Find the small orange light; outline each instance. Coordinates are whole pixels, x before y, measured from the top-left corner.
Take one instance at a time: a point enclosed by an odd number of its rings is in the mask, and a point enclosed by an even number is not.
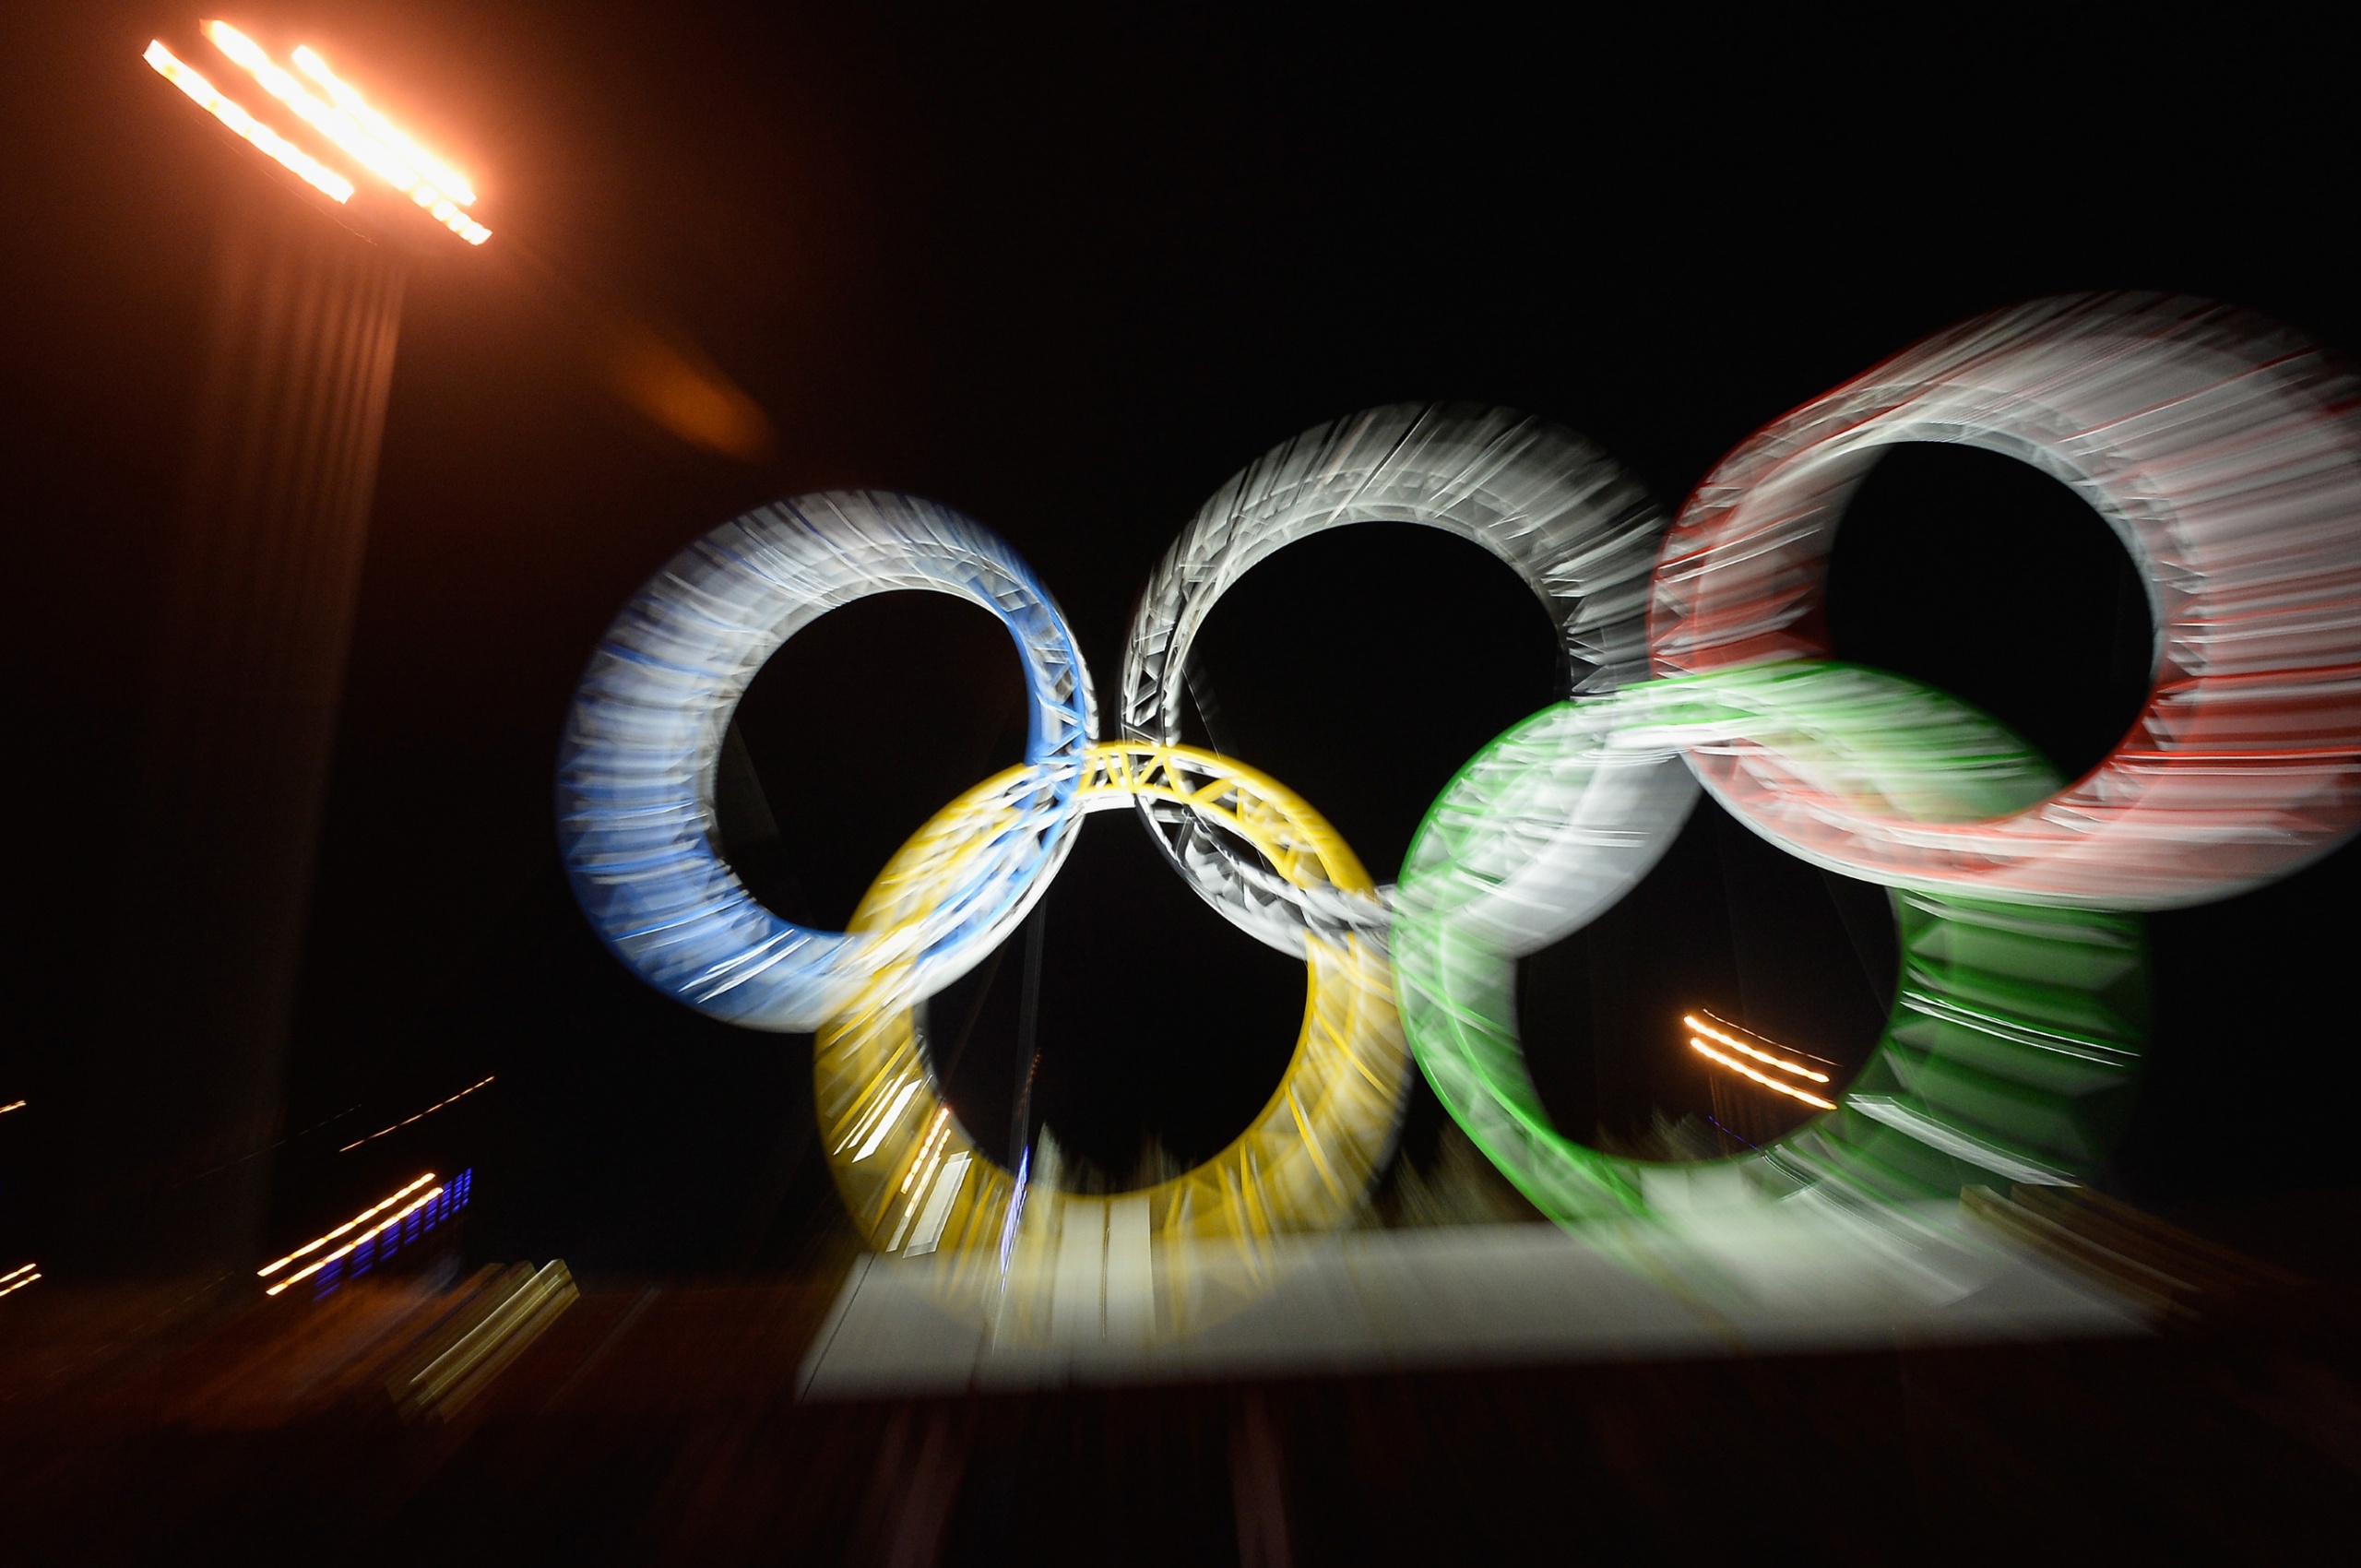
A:
[[[1692,1038],[1690,1042],[1692,1048],[1719,1064],[1776,1092],[1791,1097],[1821,1110],[1833,1110],[1836,1108],[1833,1102],[1780,1082],[1712,1049],[1700,1040]]]
[[[494,1075],[487,1077],[420,1112],[340,1147],[338,1153],[348,1152],[379,1137],[386,1135],[421,1120],[494,1082]]]
[[[1750,1057],[1815,1082],[1825,1084],[1830,1081],[1828,1075],[1798,1063],[1787,1061],[1760,1050],[1723,1031],[1703,1023],[1692,1016],[1684,1016],[1683,1021],[1688,1027]]]

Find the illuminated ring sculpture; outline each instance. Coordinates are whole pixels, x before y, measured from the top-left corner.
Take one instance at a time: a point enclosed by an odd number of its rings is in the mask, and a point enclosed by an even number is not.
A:
[[[581,680],[562,739],[556,796],[561,848],[575,896],[602,940],[641,980],[704,1014],[751,1028],[807,1031],[842,1012],[887,968],[921,995],[948,984],[987,955],[1021,920],[1071,848],[1086,750],[1097,724],[1087,671],[1062,612],[1015,552],[971,518],[934,503],[881,492],[828,492],[780,501],[724,524],[673,558],[632,599],[607,631]],[[801,928],[754,900],[715,848],[714,781],[727,725],[746,686],[766,659],[799,630],[830,610],[872,594],[913,588],[952,594],[998,617],[1017,645],[1028,693],[1027,788],[1015,813],[920,915],[885,932],[853,935]]]
[[[2126,1115],[2147,1021],[2144,946],[2137,916],[1895,892],[1904,968],[1896,1004],[1869,1064],[1823,1115],[1755,1156],[1686,1167],[1606,1155],[1554,1129],[1525,1064],[1515,1020],[1515,962],[1583,927],[1635,885],[1668,847],[1695,796],[1670,770],[1741,744],[1773,749],[1845,784],[1848,798],[1912,822],[1988,819],[2053,791],[2056,774],[2004,729],[1942,695],[1880,671],[1799,661],[1653,683],[1544,710],[1487,747],[1443,790],[1415,837],[1397,894],[1393,949],[1404,1030],[1439,1099],[1479,1146],[1545,1213],[1561,1223],[1625,1215],[1719,1187],[1721,1199],[1773,1197],[1823,1182],[1878,1198],[1948,1195],[1974,1181],[2058,1182],[2088,1178]]]
[[[1847,497],[1885,446],[1899,442],[1961,442],[2015,457],[2072,486],[2115,529],[2145,578],[2158,635],[2152,697],[2131,732],[2093,773],[1999,820],[1927,824],[1860,811],[1790,767],[1772,748],[1743,742],[1693,760],[1703,785],[1742,820],[1807,861],[1871,882],[2023,901],[2133,909],[2170,908],[2223,897],[2275,880],[2334,848],[2361,822],[2361,427],[2355,380],[2296,330],[2205,302],[2152,296],[2069,296],[1999,312],[1932,337],[1776,422],[1741,445],[1700,485],[1666,541],[1652,608],[1652,655],[1658,673],[1692,673],[1826,653],[1820,607],[1826,557]]]
[[[1412,1070],[1394,1012],[1383,947],[1358,929],[1376,921],[1363,913],[1333,932],[1299,930],[1295,942],[1308,967],[1306,1014],[1297,1047],[1275,1093],[1246,1131],[1207,1162],[1155,1186],[1106,1199],[1036,1190],[983,1156],[945,1101],[908,999],[914,989],[886,970],[856,1005],[816,1036],[814,1093],[832,1171],[849,1213],[878,1250],[908,1255],[950,1253],[949,1296],[1005,1272],[1013,1249],[1076,1223],[1163,1242],[1169,1321],[1184,1324],[1208,1309],[1190,1295],[1222,1272],[1191,1269],[1191,1257],[1209,1253],[1235,1266],[1227,1277],[1252,1284],[1269,1272],[1268,1238],[1282,1232],[1334,1229],[1355,1211],[1394,1146]],[[1091,747],[1075,800],[1085,813],[1149,797],[1169,802],[1249,847],[1288,885],[1332,906],[1375,907],[1376,890],[1347,846],[1311,807],[1279,783],[1223,756],[1186,747],[1128,742]],[[889,932],[915,920],[972,874],[969,863],[1026,814],[1043,785],[1035,767],[1014,768],[975,788],[924,826],[885,867],[853,918],[853,932]]]
[[[1515,570],[1543,602],[1559,631],[1572,693],[1608,691],[1647,673],[1644,614],[1649,581],[1664,519],[1641,484],[1589,443],[1554,425],[1504,410],[1450,404],[1400,404],[1339,419],[1279,445],[1236,475],[1199,510],[1156,568],[1135,612],[1122,671],[1121,725],[1129,741],[1180,742],[1189,647],[1221,595],[1255,565],[1287,545],[1331,529],[1366,521],[1403,521],[1441,529],[1479,544]],[[1195,891],[1235,924],[1281,952],[1296,952],[1306,922],[1324,928],[1382,913],[1375,906],[1337,906],[1271,874],[1179,803],[1143,794],[1137,807],[1157,845]]]

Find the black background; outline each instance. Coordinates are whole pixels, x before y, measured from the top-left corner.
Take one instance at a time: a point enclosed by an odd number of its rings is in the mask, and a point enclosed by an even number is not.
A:
[[[412,267],[289,1077],[277,1229],[292,1233],[438,1160],[478,1167],[478,1249],[606,1270],[764,1267],[805,1257],[836,1212],[811,1142],[806,1043],[706,1024],[637,987],[587,936],[555,869],[548,796],[557,724],[591,642],[629,592],[682,543],[754,502],[830,484],[899,487],[958,505],[1009,538],[1064,603],[1109,700],[1133,593],[1193,507],[1240,463],[1311,423],[1380,402],[1442,396],[1510,405],[1580,429],[1641,473],[1668,507],[1753,428],[1924,334],[1984,309],[2066,288],[2154,286],[2236,300],[2355,349],[2344,139],[2304,124],[2299,40],[1637,36],[1465,7],[1278,20],[1249,11],[894,13],[866,7],[420,3],[241,6],[230,19],[349,61],[480,182],[490,246],[425,245]],[[6,279],[7,1032],[0,1100],[104,1096],[74,1072],[78,1038],[114,961],[89,934],[139,887],[140,848],[121,834],[161,521],[177,504],[210,227],[255,173],[138,61],[152,34],[196,56],[196,11],[81,4],[12,9]],[[1504,569],[1451,540],[1378,529],[1291,551],[1225,600],[1203,645],[1223,742],[1305,794],[1389,877],[1428,799],[1474,748],[1550,695],[1548,629]],[[1942,453],[1881,468],[1838,549],[1839,651],[1933,679],[2005,718],[2072,768],[2119,731],[2138,610],[2104,529],[2038,481]],[[1048,905],[1039,1113],[1119,1182],[1147,1134],[1202,1154],[1240,1128],[1286,1059],[1301,972],[1227,931],[1114,815],[1095,821]],[[2151,921],[2159,1024],[2143,1099],[2108,1182],[2165,1204],[2344,1184],[2355,1054],[2338,1012],[2357,861],[2350,850],[2262,893]],[[1014,657],[980,612],[880,600],[815,627],[755,683],[743,725],[783,836],[769,871],[781,903],[840,917],[896,842],[1014,746]],[[1878,962],[1831,890],[1702,816],[1655,889],[1530,999],[1546,1015],[1631,1020],[1535,1043],[1537,1070],[1561,1119],[1630,1122],[1681,1091],[1599,1067],[1678,1051],[1661,999],[1705,997],[1824,1055],[1857,1052],[1877,1020]],[[602,398],[546,298],[550,275],[701,346],[769,415],[777,453],[756,465],[699,454]],[[1009,1115],[1015,954],[982,1002],[954,1095],[989,1142]],[[0,1229],[39,1245],[60,1118],[0,1120]],[[493,1071],[500,1082],[422,1133],[339,1158],[333,1147]]]

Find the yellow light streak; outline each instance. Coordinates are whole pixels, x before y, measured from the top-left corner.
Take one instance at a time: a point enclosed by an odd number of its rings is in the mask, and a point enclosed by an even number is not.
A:
[[[348,1255],[372,1238],[398,1225],[411,1214],[433,1201],[445,1190],[438,1185],[387,1219],[354,1239],[347,1244],[267,1289],[267,1295],[275,1296],[328,1265]]]
[[[347,1152],[414,1123],[469,1095],[494,1081],[494,1075],[487,1075],[484,1079],[410,1117],[380,1130],[338,1149],[338,1153]]]
[[[265,1277],[361,1225],[435,1178],[435,1173],[430,1171],[408,1184],[392,1195],[320,1237],[303,1245],[285,1256],[257,1270],[257,1277]]]
[[[339,204],[348,202],[355,190],[352,182],[321,163],[255,118],[242,106],[219,92],[203,75],[176,58],[160,41],[152,41],[142,57],[170,82],[243,138]]]
[[[0,1274],[0,1283],[4,1283],[34,1269],[37,1265],[32,1263],[28,1263],[9,1271],[6,1274]]]
[[[37,1282],[44,1277],[37,1271],[28,1277],[0,1288],[0,1297],[4,1297]],[[16,1273],[23,1273],[21,1269]]]
[[[855,1164],[875,1152],[921,1084],[921,1079],[914,1077],[905,1083],[876,1123],[860,1148],[852,1158]]]
[[[27,1099],[20,1099],[5,1106],[0,1106],[0,1115],[25,1108],[29,1103]]]
[[[1684,1016],[1683,1021],[1686,1026],[1748,1056],[1818,1083],[1825,1084],[1830,1081],[1828,1075],[1771,1054],[1702,1022],[1692,1016]]]
[[[1692,1048],[1719,1064],[1774,1091],[1792,1097],[1821,1110],[1834,1110],[1833,1102],[1770,1077],[1705,1045],[1703,1040],[1692,1038],[1690,1042]]]
[[[918,1159],[912,1162],[909,1173],[906,1175],[900,1188],[902,1194],[908,1194],[920,1170],[924,1168],[939,1139],[946,1130],[951,1109],[946,1105],[939,1111],[924,1143]]]

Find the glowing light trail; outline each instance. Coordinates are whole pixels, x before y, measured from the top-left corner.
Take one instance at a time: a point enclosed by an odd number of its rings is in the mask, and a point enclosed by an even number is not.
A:
[[[1773,1055],[1700,1021],[1693,1016],[1684,1016],[1682,1022],[1690,1028],[1739,1051],[1743,1054],[1815,1082],[1824,1084],[1830,1081],[1827,1075]]]
[[[21,1099],[4,1106],[0,1106],[0,1115],[25,1108],[29,1103],[26,1099]]]
[[[353,1229],[436,1178],[434,1172],[427,1172],[381,1202],[320,1237],[312,1241],[257,1270],[257,1277],[266,1277],[290,1264]]]
[[[0,1274],[0,1283],[4,1283],[35,1269],[36,1264],[29,1263],[4,1274]]]
[[[920,1086],[920,1080],[914,1077],[904,1084],[853,1158],[856,1163],[866,1158],[876,1151],[894,1124],[899,1118],[908,1103]]]
[[[0,1276],[0,1281],[13,1281],[13,1283],[0,1284],[0,1297],[4,1297],[37,1282],[44,1277],[30,1263],[5,1276]],[[17,1276],[26,1276],[19,1279]]]
[[[920,1170],[926,1168],[946,1127],[951,1109],[946,1105],[938,1113],[918,1159],[913,1162],[900,1187],[901,1193],[908,1193]]]
[[[340,1147],[338,1153],[347,1152],[421,1120],[457,1101],[465,1098],[494,1081],[494,1075],[487,1075],[484,1079],[412,1116]]]
[[[1692,1038],[1690,1042],[1692,1048],[1717,1063],[1774,1091],[1789,1096],[1821,1110],[1835,1110],[1833,1102],[1778,1081],[1715,1051],[1700,1039]]]
[[[310,156],[220,92],[203,75],[178,59],[159,41],[152,41],[142,57],[171,83],[243,138],[339,204],[348,202],[355,191],[351,182]]]
[[[335,1252],[326,1255],[269,1288],[266,1294],[275,1296],[329,1265],[339,1261],[376,1236],[399,1225],[412,1214],[424,1207],[444,1194],[444,1187],[437,1185],[385,1221],[364,1232]]]

